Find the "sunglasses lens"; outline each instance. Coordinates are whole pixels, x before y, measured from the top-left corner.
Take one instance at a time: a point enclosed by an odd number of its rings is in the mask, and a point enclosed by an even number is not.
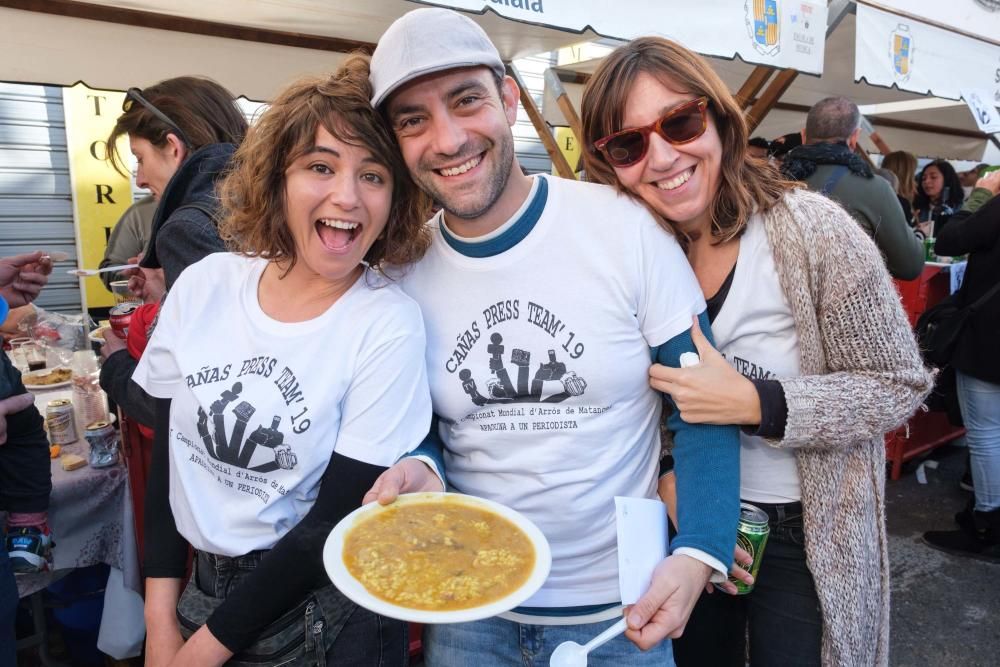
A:
[[[701,135],[705,128],[703,113],[697,106],[665,118],[661,121],[660,128],[662,132],[670,141],[680,143],[690,141]]]
[[[643,133],[638,131],[631,131],[619,135],[609,140],[605,147],[606,153],[610,163],[616,166],[623,166],[638,161],[644,152],[646,139]]]

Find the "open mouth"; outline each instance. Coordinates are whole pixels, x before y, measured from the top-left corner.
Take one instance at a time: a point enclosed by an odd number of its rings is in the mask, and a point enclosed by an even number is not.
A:
[[[673,177],[659,181],[655,183],[659,189],[667,191],[675,190],[685,184],[691,177],[695,171],[695,167],[691,167]]]
[[[454,167],[435,169],[435,172],[442,176],[451,177],[462,175],[480,164],[483,158],[485,153],[480,153],[461,164]]]
[[[362,230],[362,225],[358,222],[335,219],[318,219],[315,224],[318,236],[325,247],[329,250],[336,252],[343,252],[349,249]]]

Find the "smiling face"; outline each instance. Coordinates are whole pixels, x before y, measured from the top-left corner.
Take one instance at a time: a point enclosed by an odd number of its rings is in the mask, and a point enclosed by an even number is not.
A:
[[[516,118],[517,90],[512,81],[506,78],[499,92],[490,70],[486,68],[464,68],[427,76],[410,83],[394,94],[387,103],[388,115],[408,168],[415,182],[453,217],[469,222],[475,222],[498,211],[507,212],[507,200],[514,197],[507,184],[515,167],[513,138],[510,127]],[[520,206],[518,201],[508,215]]]
[[[942,192],[944,185],[944,177],[941,171],[935,166],[927,166],[922,173],[921,182],[922,187],[925,193],[930,199],[935,200],[939,198]]]
[[[167,185],[182,163],[187,151],[181,142],[173,135],[169,134],[163,147],[154,146],[149,140],[136,136],[129,136],[129,142],[131,151],[137,160],[136,183],[139,187],[149,189],[154,198],[158,201]]]
[[[312,279],[320,279],[337,286],[349,286],[360,275],[362,260],[387,223],[391,205],[393,186],[390,170],[375,159],[369,149],[346,143],[336,138],[322,126],[318,126],[314,143],[285,170],[285,202],[286,224],[295,245],[297,261],[292,271]]]
[[[711,113],[709,113],[705,132],[695,140],[681,145],[672,145],[655,132],[649,134],[649,145],[644,158],[635,164],[624,168],[615,168],[615,173],[624,187],[647,202],[654,210],[686,232],[699,231],[708,232],[711,225],[711,207],[719,188],[721,167],[722,145]],[[696,98],[697,94],[678,91],[643,72],[638,75],[627,96],[621,129],[648,126],[674,107]]]

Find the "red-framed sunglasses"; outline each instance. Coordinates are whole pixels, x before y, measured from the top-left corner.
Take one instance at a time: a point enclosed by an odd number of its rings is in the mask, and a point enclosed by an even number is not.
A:
[[[707,110],[709,103],[708,98],[703,96],[671,108],[663,116],[647,126],[625,129],[602,138],[595,142],[594,147],[599,150],[611,166],[621,168],[628,167],[642,160],[648,150],[650,133],[655,132],[666,141],[673,145],[681,145],[693,141],[702,135],[707,127]]]

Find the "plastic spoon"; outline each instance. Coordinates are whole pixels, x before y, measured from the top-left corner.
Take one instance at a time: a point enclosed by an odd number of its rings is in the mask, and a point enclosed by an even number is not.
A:
[[[138,267],[138,264],[126,264],[122,265],[109,266],[99,269],[71,269],[67,270],[68,274],[84,277],[94,276],[98,274],[106,272],[119,271],[130,269]]]
[[[586,667],[588,653],[627,630],[627,619],[623,618],[586,644],[582,646],[572,641],[563,642],[555,649],[550,658],[550,667]]]
[[[43,255],[41,259],[48,259],[53,263],[65,261],[69,258],[69,254],[65,252],[61,251],[53,251]]]

